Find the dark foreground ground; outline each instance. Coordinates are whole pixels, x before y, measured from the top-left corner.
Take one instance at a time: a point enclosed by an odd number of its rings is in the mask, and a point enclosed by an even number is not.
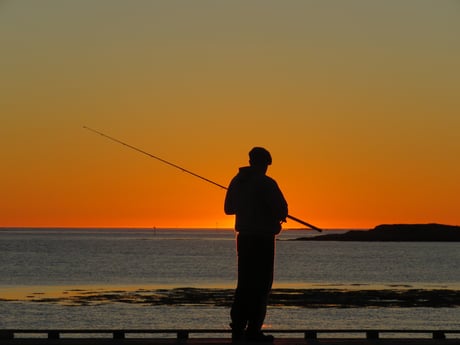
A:
[[[196,338],[183,341],[179,341],[175,339],[127,339],[123,340],[103,339],[63,339],[59,340],[37,339],[18,339],[2,341],[2,345],[95,345],[171,345],[178,344],[201,345],[228,345],[232,344],[230,339],[226,338]],[[351,339],[347,338],[331,339],[305,340],[301,338],[280,338],[275,340],[274,345],[305,345],[309,344],[314,345],[456,345],[460,344],[460,339],[446,339],[442,340],[430,339],[401,339],[397,338],[372,340],[364,339]],[[241,345],[248,344],[261,344],[259,343],[243,343],[237,343]]]
[[[209,330],[201,329],[199,330],[29,330],[25,331],[17,330],[0,330],[0,345],[170,345],[176,344],[193,345],[231,345],[230,330]],[[299,344],[324,345],[460,345],[460,330],[270,330],[269,334],[273,334],[275,338],[274,345],[295,345]],[[258,343],[241,341],[232,344],[238,345],[255,344]]]

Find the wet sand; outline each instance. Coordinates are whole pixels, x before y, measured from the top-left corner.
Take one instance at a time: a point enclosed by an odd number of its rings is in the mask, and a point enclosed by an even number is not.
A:
[[[88,288],[65,288],[54,287],[50,289],[44,288],[30,291],[31,287],[13,290],[0,289],[0,301],[20,301],[36,303],[52,303],[70,306],[100,305],[110,303],[125,303],[143,305],[200,305],[229,307],[232,301],[234,290],[230,288],[197,288],[193,287],[171,288]],[[270,305],[277,307],[323,308],[403,307],[460,307],[460,290],[436,288],[434,289],[402,288],[367,289],[360,287],[351,289],[333,288],[274,288],[270,298]]]

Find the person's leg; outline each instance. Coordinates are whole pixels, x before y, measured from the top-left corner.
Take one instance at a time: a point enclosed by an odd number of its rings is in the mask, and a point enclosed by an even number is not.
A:
[[[264,336],[261,330],[265,319],[269,295],[273,282],[274,260],[275,245],[274,238],[267,238],[263,237],[258,239],[257,244],[253,248],[252,253],[254,253],[251,263],[253,267],[252,272],[252,285],[248,321],[247,336],[255,340],[264,341],[269,341],[273,340],[273,336]]]
[[[237,287],[235,291],[234,298],[230,313],[231,317],[232,338],[235,340],[242,338],[248,322],[249,309],[251,297],[250,293],[252,272],[251,267],[252,249],[250,240],[246,237],[238,235],[237,240],[238,268],[238,276]]]
[[[230,326],[231,326],[234,337],[242,336],[247,325],[248,319],[248,312],[249,300],[247,290],[237,287],[235,291],[234,298],[230,313],[231,318],[231,322]]]

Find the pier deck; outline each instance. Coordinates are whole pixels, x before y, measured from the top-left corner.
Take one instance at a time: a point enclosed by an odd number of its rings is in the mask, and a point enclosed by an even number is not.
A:
[[[232,345],[230,338],[194,338],[183,341],[175,339],[155,338],[131,339],[118,340],[116,339],[101,339],[95,338],[91,339],[85,338],[62,339],[56,340],[43,339],[21,338],[22,339],[6,340],[0,341],[1,345],[174,345],[178,344],[197,345]],[[305,340],[301,338],[276,338],[273,344],[276,345],[460,345],[460,339],[447,339],[443,340],[425,339],[414,339],[398,338],[374,340],[350,338],[327,338],[315,340]],[[240,342],[239,345],[252,344],[261,344],[259,343]]]
[[[188,329],[176,330],[116,330],[110,329],[96,330],[34,330],[6,329],[0,331],[0,345],[7,345],[173,345],[177,344],[196,345],[231,345],[230,330],[203,329],[195,330]],[[273,334],[275,338],[274,345],[460,345],[460,330],[346,330],[267,330],[266,334]],[[261,344],[260,343],[243,342],[234,343],[240,345],[251,344]]]

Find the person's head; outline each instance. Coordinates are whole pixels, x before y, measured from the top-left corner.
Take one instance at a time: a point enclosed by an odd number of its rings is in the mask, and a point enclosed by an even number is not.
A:
[[[264,148],[260,147],[254,147],[249,153],[249,160],[250,166],[265,170],[269,167],[267,166],[272,164],[272,159],[270,154],[269,151]]]

